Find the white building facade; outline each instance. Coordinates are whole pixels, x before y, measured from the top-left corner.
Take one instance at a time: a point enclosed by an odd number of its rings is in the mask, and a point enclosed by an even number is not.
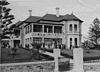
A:
[[[21,39],[21,43],[24,48],[27,44],[30,47],[32,47],[32,43],[40,43],[45,44],[45,47],[50,48],[54,48],[55,43],[57,45],[66,45],[66,48],[71,48],[73,46],[80,46],[81,44],[81,25],[83,21],[78,18],[73,14],[59,15],[59,13],[58,9],[56,9],[57,13],[55,14],[47,14],[42,17],[32,16],[31,16],[28,18],[23,22],[25,24],[21,25],[22,27],[21,34],[22,32],[21,37],[22,35]]]

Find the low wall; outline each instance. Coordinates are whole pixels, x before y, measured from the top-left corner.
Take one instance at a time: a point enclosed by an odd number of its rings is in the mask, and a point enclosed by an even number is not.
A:
[[[84,71],[87,72],[91,71],[96,72],[100,72],[100,62],[94,62],[96,63],[92,62],[94,63],[84,63]]]
[[[14,63],[6,64],[2,64],[0,65],[1,69],[0,71],[3,72],[53,72],[54,70],[54,61],[45,61],[43,62],[34,62],[20,63]]]

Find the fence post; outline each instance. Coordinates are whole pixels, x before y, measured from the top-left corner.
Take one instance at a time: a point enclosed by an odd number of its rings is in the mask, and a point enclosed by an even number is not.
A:
[[[73,71],[74,72],[84,72],[83,65],[83,49],[81,48],[74,48],[73,51],[73,56],[74,62],[73,66],[74,64]]]
[[[54,72],[59,72],[59,67],[58,58],[60,55],[60,49],[54,49],[54,56],[55,68]]]

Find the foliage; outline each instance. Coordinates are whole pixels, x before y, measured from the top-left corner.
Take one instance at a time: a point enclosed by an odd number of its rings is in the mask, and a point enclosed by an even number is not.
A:
[[[6,6],[10,4],[10,3],[5,0],[1,0],[0,3],[0,24],[1,22],[0,28],[2,31],[2,33],[0,35],[3,35],[13,33],[9,30],[8,25],[12,24],[12,20],[14,19],[14,15],[10,14],[11,9],[6,7]]]
[[[97,39],[100,38],[100,22],[98,18],[94,19],[93,23],[89,29],[89,39],[91,43],[92,41],[93,46],[95,49],[100,48],[100,45],[98,45]]]
[[[84,41],[82,44],[82,48],[86,49],[90,49],[93,48],[93,44],[88,40]]]

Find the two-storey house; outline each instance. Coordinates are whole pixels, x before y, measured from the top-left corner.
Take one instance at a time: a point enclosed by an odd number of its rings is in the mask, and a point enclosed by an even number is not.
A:
[[[31,44],[34,43],[44,43],[45,45],[45,47],[50,48],[54,48],[55,43],[56,44],[58,45],[65,44],[66,46],[66,48],[71,48],[73,46],[80,46],[81,44],[81,25],[83,21],[78,18],[73,14],[60,15],[59,12],[59,8],[56,8],[56,14],[47,14],[41,17],[35,16],[30,16],[24,21],[23,32],[24,34],[22,38],[24,38],[22,42],[24,47],[27,45],[29,45],[30,48],[31,46]]]

